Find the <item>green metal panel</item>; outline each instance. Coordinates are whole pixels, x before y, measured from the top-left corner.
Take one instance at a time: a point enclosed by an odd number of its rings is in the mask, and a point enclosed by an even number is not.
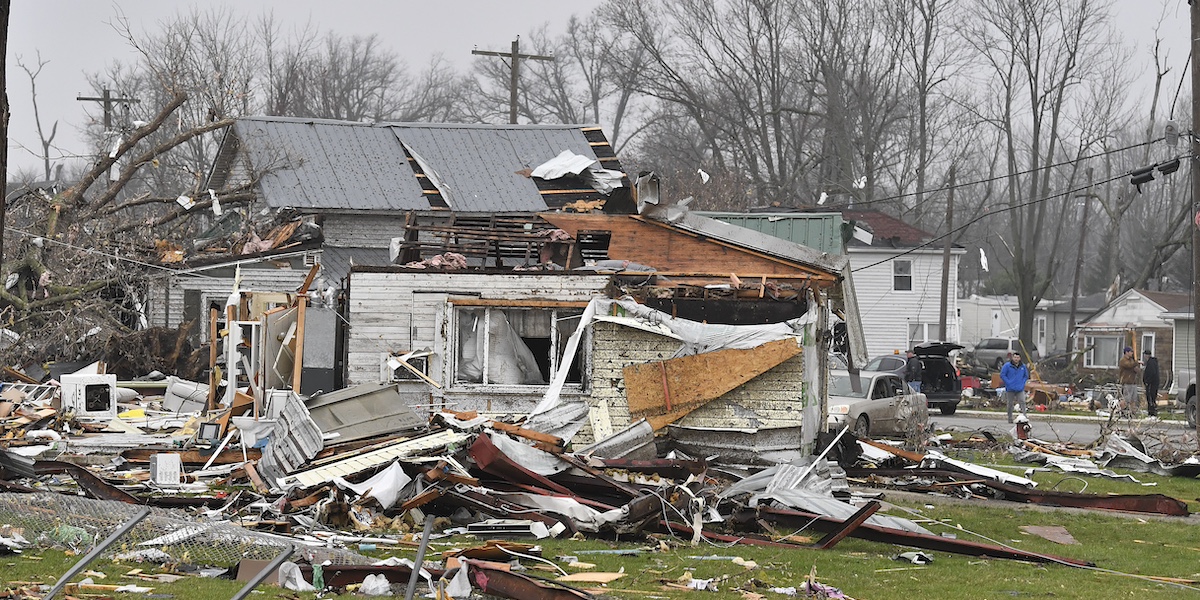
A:
[[[755,213],[751,214],[723,212],[698,212],[698,214],[773,236],[831,254],[845,254],[842,236],[843,222],[840,213]]]

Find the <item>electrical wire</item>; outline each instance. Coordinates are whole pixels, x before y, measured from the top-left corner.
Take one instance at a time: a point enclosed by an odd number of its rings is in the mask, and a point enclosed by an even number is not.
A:
[[[165,271],[171,274],[175,273],[174,269],[108,253],[92,248],[87,248],[48,238],[11,227],[6,230],[10,231],[23,235],[32,239],[42,239],[44,242],[75,250],[84,254],[97,255],[140,266]]]
[[[923,243],[896,254],[864,266],[853,268],[851,272],[857,272],[883,264],[931,246],[985,219],[993,216],[1075,194],[1096,186],[1127,177],[1130,173],[1123,173],[1059,193],[1013,205],[1001,206],[976,217],[965,223],[941,235],[934,237]],[[1178,157],[1181,159],[1192,158],[1192,154]]]
[[[497,544],[494,546],[507,554],[544,563],[550,565],[560,573],[564,577],[568,576],[568,573],[554,562],[544,558],[517,552],[504,548],[502,544]]]
[[[1190,74],[1189,67],[1193,52],[1193,48],[1189,48],[1189,53],[1184,65],[1178,86],[1171,104],[1169,119],[1174,120],[1175,107],[1185,80]]]
[[[1008,173],[988,178],[956,184],[952,188],[956,189],[998,181],[1035,173],[1043,170],[1080,163],[1109,155],[1134,149],[1156,143],[1165,139],[1161,137],[1155,139],[1105,151],[1090,155],[1013,173]],[[888,202],[922,194],[932,194],[938,192],[951,190],[951,185],[937,188],[927,189],[921,192],[908,192],[885,197],[859,201],[855,201],[854,208],[847,208],[847,210],[854,210],[861,206]],[[930,198],[924,201],[929,202],[934,199]]]

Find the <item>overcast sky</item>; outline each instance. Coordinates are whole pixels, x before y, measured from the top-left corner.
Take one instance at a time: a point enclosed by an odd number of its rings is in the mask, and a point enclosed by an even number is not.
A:
[[[99,103],[75,101],[78,95],[93,96],[87,85],[86,74],[97,72],[115,60],[131,62],[138,58],[125,41],[110,25],[116,15],[125,14],[135,31],[156,29],[156,24],[194,6],[219,6],[216,2],[147,0],[15,0],[11,8],[7,71],[10,108],[9,174],[20,168],[40,167],[38,138],[34,123],[28,75],[15,64],[19,57],[29,66],[36,66],[38,52],[48,62],[37,80],[39,110],[45,130],[57,119],[60,127],[54,143],[64,152],[77,154],[87,151],[78,134],[90,115],[103,115]],[[272,10],[281,24],[302,26],[309,21],[323,31],[334,31],[345,36],[378,34],[383,44],[394,50],[415,70],[421,69],[431,55],[440,52],[462,70],[471,65],[471,48],[508,50],[514,37],[548,23],[551,31],[562,31],[572,14],[584,15],[600,4],[600,0],[241,0],[231,5],[251,18]]]
[[[47,63],[37,81],[39,105],[44,128],[59,120],[59,131],[55,142],[61,153],[77,154],[87,151],[78,134],[89,115],[101,115],[99,103],[75,101],[77,94],[91,95],[84,74],[100,71],[113,60],[131,62],[137,58],[122,37],[109,25],[119,13],[127,16],[135,31],[155,28],[155,24],[193,5],[209,6],[217,3],[149,0],[15,0],[11,9],[7,70],[10,110],[9,171],[40,166],[28,76],[15,64],[18,57],[33,67],[38,51]],[[238,0],[235,9],[253,17],[272,9],[277,19],[287,25],[311,23],[346,36],[376,34],[412,67],[419,69],[432,54],[440,52],[462,69],[469,65],[471,48],[506,50],[514,36],[548,23],[552,32],[562,31],[570,15],[590,12],[601,0]],[[1132,42],[1140,42],[1137,72],[1150,72],[1147,46],[1154,38],[1153,29],[1165,7],[1166,19],[1162,32],[1173,65],[1168,94],[1173,95],[1187,52],[1188,9],[1186,0],[1113,0],[1117,11],[1116,27]]]

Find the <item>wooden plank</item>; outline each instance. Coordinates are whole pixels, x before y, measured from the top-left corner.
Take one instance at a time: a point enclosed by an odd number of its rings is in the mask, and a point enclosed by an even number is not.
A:
[[[748,350],[728,349],[661,361],[631,365],[623,369],[629,412],[632,420],[643,417],[657,430],[801,353],[798,341],[795,337],[766,343]]]
[[[302,294],[297,299],[298,314],[297,317],[297,328],[294,341],[295,346],[294,350],[292,390],[300,394],[303,366],[303,357],[305,337],[305,317],[308,297]],[[310,274],[315,274],[316,265]],[[307,289],[307,282],[305,286]]]
[[[543,308],[586,308],[588,301],[564,301],[529,299],[525,300],[511,299],[477,298],[452,298],[447,299],[449,303],[456,306],[473,307],[497,307],[516,308],[520,307]]]
[[[526,429],[510,424],[497,421],[494,421],[489,424],[493,429],[501,431],[537,442],[545,443],[553,446],[560,447],[564,446],[564,442],[562,439],[552,435]]]
[[[823,538],[815,544],[815,547],[824,550],[831,549],[860,526],[871,516],[881,508],[880,502],[871,500],[853,515],[842,523],[838,528],[830,532]]]
[[[216,409],[217,391],[220,379],[216,366],[218,355],[218,322],[219,312],[216,307],[211,307],[209,317],[209,388],[206,403],[205,414]]]
[[[919,463],[925,458],[924,454],[913,452],[864,438],[858,438],[858,441],[913,462]]]

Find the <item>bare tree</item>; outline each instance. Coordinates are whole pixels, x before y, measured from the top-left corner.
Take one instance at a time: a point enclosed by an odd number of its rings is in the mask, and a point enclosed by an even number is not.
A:
[[[45,180],[51,180],[50,149],[57,131],[58,120],[54,121],[47,136],[45,133],[40,117],[37,95],[36,81],[42,70],[48,62],[42,59],[39,52],[37,56],[37,63],[35,68],[23,63],[20,57],[17,58],[17,63],[20,68],[25,71],[30,80],[31,96],[35,123],[41,146],[41,158],[43,162]]]
[[[1033,345],[1033,310],[1050,288],[1062,263],[1061,238],[1049,229],[1061,220],[1067,201],[1054,190],[1069,186],[1074,168],[1064,171],[1053,166],[1072,155],[1064,153],[1072,146],[1079,149],[1085,145],[1071,141],[1070,117],[1077,101],[1087,93],[1084,83],[1091,80],[1094,67],[1106,56],[1105,44],[1109,42],[1100,5],[1088,0],[1053,1],[1047,0],[981,0],[966,35],[988,76],[978,83],[990,96],[979,98],[998,134],[1004,153],[1008,223],[1006,244],[1013,260],[1009,269],[1019,304],[1019,337],[1026,345]]]

